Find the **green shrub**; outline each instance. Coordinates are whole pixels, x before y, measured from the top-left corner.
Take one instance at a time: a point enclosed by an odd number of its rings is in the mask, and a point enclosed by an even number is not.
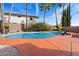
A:
[[[37,24],[33,24],[29,26],[28,30],[31,31],[51,31],[51,27],[47,24],[41,23],[35,23]]]
[[[5,33],[6,35],[9,31],[9,26],[6,25],[4,28],[5,28]]]

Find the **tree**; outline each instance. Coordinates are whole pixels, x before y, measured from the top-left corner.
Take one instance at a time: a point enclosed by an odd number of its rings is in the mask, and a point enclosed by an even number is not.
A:
[[[1,3],[1,14],[2,26],[2,33],[4,33],[4,3]]]
[[[40,6],[40,10],[43,11],[44,11],[44,24],[45,22],[45,18],[47,10],[50,10],[50,3],[41,3]]]
[[[0,4],[0,12],[1,10],[1,2]]]
[[[28,31],[28,3],[26,3],[26,31]]]
[[[60,7],[58,8],[62,7],[63,4],[57,3],[51,3],[49,4],[51,8],[52,7],[53,7],[55,12],[56,23],[56,27],[58,31],[59,29],[58,22],[57,15],[58,17],[57,12],[57,7]]]
[[[71,13],[70,10],[71,12],[70,8],[70,4],[69,2],[67,9],[67,27],[71,25]]]
[[[67,18],[67,11],[65,10],[63,10],[61,21],[62,21],[61,24],[62,22],[62,27],[66,27],[67,25],[67,20],[66,22]]]
[[[58,8],[62,7],[62,4],[58,3],[54,3],[53,6],[55,11],[56,23],[56,27],[58,31],[59,29],[58,22],[58,18],[57,20],[58,17],[57,12],[57,7],[60,7]]]
[[[8,31],[10,31],[10,20],[12,11],[14,4],[15,3],[12,3],[9,14],[8,21]]]
[[[62,19],[61,18],[62,22],[62,27],[69,27],[71,24],[71,20],[70,7],[70,3],[67,7],[67,9],[63,10]]]

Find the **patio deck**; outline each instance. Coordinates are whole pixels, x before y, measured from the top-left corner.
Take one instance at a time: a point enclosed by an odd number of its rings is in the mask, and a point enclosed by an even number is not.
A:
[[[39,40],[41,39],[37,40],[27,40],[29,39],[25,40],[20,39],[16,40],[15,39],[13,40],[14,39],[10,40],[12,39],[8,39],[6,38],[7,39],[1,38],[0,39],[0,45],[9,45],[16,48],[17,49],[20,56],[67,56],[76,55],[77,56],[78,55],[79,57],[79,39],[78,41],[79,38],[74,37],[70,35],[64,35],[66,36],[61,36],[53,38],[50,38],[46,40],[45,39]]]

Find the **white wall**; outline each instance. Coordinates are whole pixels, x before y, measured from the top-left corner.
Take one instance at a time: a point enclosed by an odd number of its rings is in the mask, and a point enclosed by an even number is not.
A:
[[[10,19],[10,22],[13,23],[21,23],[23,20],[25,24],[26,22],[26,17],[20,16],[22,17],[14,16],[12,15]],[[37,23],[37,19],[39,18],[34,18],[33,16],[33,20],[30,20],[30,17],[28,17],[28,22],[29,24],[33,23]],[[8,18],[8,14],[7,16],[6,14],[4,19],[7,20],[4,22],[7,22]]]

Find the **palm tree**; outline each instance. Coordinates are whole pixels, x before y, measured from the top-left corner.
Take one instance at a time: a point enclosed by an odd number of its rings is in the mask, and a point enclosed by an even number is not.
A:
[[[4,29],[5,31],[4,26],[4,3],[1,3],[1,14],[2,26],[2,33],[4,33]]]
[[[62,4],[58,3],[49,3],[49,6],[54,8],[55,12],[56,24],[56,28],[58,29],[59,28],[58,24],[57,13],[57,7],[62,7]]]
[[[50,10],[50,3],[41,3],[40,6],[41,11],[44,11],[44,24],[45,22],[45,18],[47,9],[48,10]]]
[[[26,3],[26,31],[28,31],[28,3]]]
[[[10,31],[10,19],[12,11],[14,4],[15,3],[12,3],[11,8],[9,13],[8,24],[8,31]]]
[[[63,5],[59,3],[54,3],[53,6],[55,11],[56,23],[56,27],[58,31],[59,29],[58,23],[57,14],[57,8],[55,7],[61,7]]]

